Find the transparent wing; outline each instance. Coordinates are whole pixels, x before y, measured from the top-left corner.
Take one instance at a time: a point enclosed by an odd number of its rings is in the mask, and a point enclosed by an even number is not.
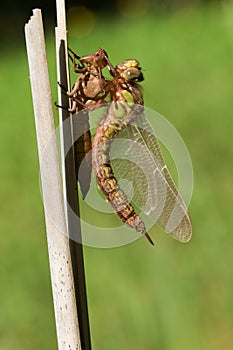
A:
[[[161,151],[153,129],[143,112],[135,117],[133,123],[129,124],[125,128],[112,143],[110,157],[114,173],[120,184],[130,200],[142,211],[147,215],[150,215],[160,227],[180,241],[185,242],[191,238],[192,230],[190,219],[188,215],[186,206],[175,184],[168,171]]]

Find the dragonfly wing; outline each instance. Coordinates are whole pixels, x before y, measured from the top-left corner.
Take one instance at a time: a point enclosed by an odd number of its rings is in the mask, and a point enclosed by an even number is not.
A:
[[[142,166],[141,168],[138,159],[135,159],[136,154],[135,149],[135,131],[133,125],[127,125],[125,129],[121,132],[116,140],[112,144],[110,152],[111,162],[113,169],[114,173],[118,179],[118,181],[123,190],[127,195],[128,199],[133,201],[133,202],[138,208],[142,210],[145,206],[147,201],[148,195],[148,187],[143,168]]]
[[[111,160],[116,177],[127,180],[128,188],[124,189],[135,204],[139,208],[146,214],[151,216],[160,227],[180,241],[185,242],[191,239],[192,229],[186,206],[174,182],[169,173],[153,129],[143,113],[136,115],[133,123],[129,124],[113,143],[112,147]]]

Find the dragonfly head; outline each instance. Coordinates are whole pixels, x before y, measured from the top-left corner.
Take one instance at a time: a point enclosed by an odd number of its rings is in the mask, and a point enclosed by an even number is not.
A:
[[[122,78],[128,81],[133,82],[139,82],[144,80],[143,73],[142,75],[141,68],[138,61],[134,59],[130,59],[132,60],[127,60],[116,66],[116,70],[120,76]]]

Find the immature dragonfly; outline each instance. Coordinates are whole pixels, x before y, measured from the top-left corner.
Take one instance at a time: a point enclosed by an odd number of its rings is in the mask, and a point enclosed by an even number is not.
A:
[[[156,223],[178,240],[185,242],[191,238],[192,231],[191,224],[184,201],[181,197],[178,190],[167,169],[158,143],[151,127],[144,114],[142,91],[138,84],[144,79],[141,69],[137,60],[126,60],[114,68],[110,62],[105,51],[100,49],[93,54],[78,59],[85,66],[75,71],[83,73],[77,80],[73,89],[70,94],[73,100],[74,110],[80,105],[85,109],[92,109],[104,103],[108,97],[110,102],[103,118],[97,127],[92,144],[92,164],[98,184],[106,198],[122,221],[128,226],[135,229],[139,233],[145,235],[151,244],[153,243],[142,220],[120,187],[117,178],[127,178],[135,185],[133,201],[138,208],[148,215],[152,213],[156,214]],[[142,150],[137,155],[137,165],[127,160],[111,159],[111,149],[113,145],[113,140],[122,140],[121,145],[124,154],[136,153],[136,149]],[[102,69],[107,66],[113,78],[109,80],[103,78]],[[155,185],[150,185],[145,174],[148,170],[152,175],[149,181]],[[92,77],[94,82],[93,91],[90,86]],[[131,140],[131,146],[124,141]],[[103,56],[99,58],[100,51]],[[99,92],[91,94],[94,90]]]
[[[90,186],[91,176],[91,137],[88,113],[88,109],[96,107],[104,102],[105,94],[105,88],[106,82],[102,74],[102,69],[107,66],[110,67],[111,64],[106,53],[103,49],[99,49],[93,54],[81,57],[78,56],[69,48],[69,56],[72,61],[74,72],[82,74],[77,79],[71,91],[72,92],[67,92],[68,96],[72,99],[72,105],[69,111],[74,114],[78,114],[79,118],[75,119],[77,129],[79,133],[79,137],[74,144],[76,174],[78,175],[78,179],[83,198],[85,198]],[[80,166],[82,163],[82,172],[79,172]],[[76,60],[80,60],[78,64]]]

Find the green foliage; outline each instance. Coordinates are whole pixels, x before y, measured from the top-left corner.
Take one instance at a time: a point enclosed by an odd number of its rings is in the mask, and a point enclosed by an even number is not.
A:
[[[210,7],[177,12],[172,14],[149,15],[135,20],[96,18],[96,27],[89,36],[76,40],[74,32],[70,33],[70,46],[81,54],[93,52],[99,47],[105,48],[114,64],[128,58],[137,58],[145,71],[144,93],[146,106],[155,109],[168,118],[181,134],[190,152],[195,174],[194,191],[190,209],[193,225],[193,239],[186,245],[176,242],[156,229],[151,233],[158,246],[152,248],[144,238],[130,245],[110,250],[85,248],[85,258],[93,350],[125,349],[162,350],[204,350],[233,349],[233,344],[232,247],[233,240],[232,197],[233,193],[232,172],[232,65],[233,39],[223,9]],[[22,48],[12,54],[6,51],[0,61],[1,135],[1,171],[0,193],[1,197],[0,292],[0,349],[5,350],[56,349],[55,332],[42,204],[39,189],[39,175],[35,131],[25,50]],[[50,37],[47,41],[54,100],[56,88],[54,46]]]

